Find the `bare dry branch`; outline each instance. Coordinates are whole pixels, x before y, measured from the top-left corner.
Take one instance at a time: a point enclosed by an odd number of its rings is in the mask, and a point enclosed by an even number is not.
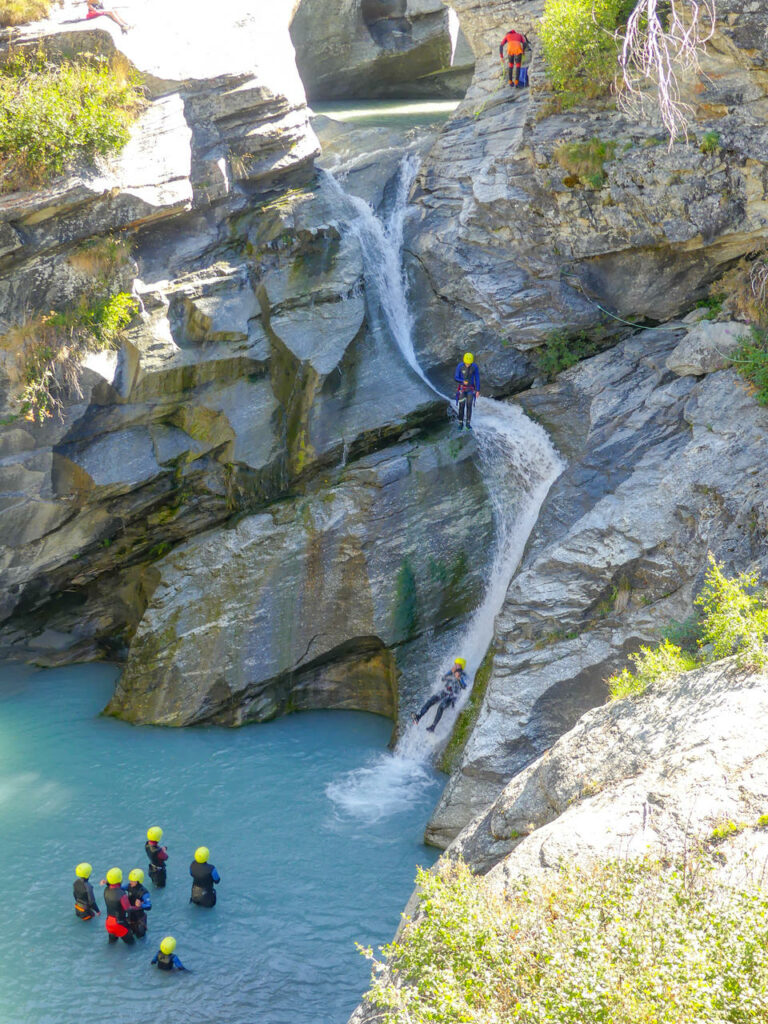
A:
[[[639,0],[628,20],[622,43],[620,62],[624,89],[620,94],[620,100],[626,108],[645,110],[649,93],[642,87],[650,82],[655,86],[656,100],[662,121],[670,137],[670,144],[680,135],[687,137],[692,108],[681,99],[680,76],[699,70],[699,58],[703,47],[713,34],[716,20],[716,0],[671,0],[662,4],[661,0]]]

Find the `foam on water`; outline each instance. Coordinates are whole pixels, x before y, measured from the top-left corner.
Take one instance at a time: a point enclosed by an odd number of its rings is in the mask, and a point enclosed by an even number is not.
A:
[[[426,670],[434,693],[458,652],[467,659],[467,672],[472,681],[493,637],[494,623],[549,488],[564,466],[544,430],[528,418],[518,406],[481,397],[476,406],[472,424],[484,477],[493,506],[496,531],[495,549],[483,600],[472,616],[455,650],[448,651]],[[329,174],[330,185],[343,199],[343,205],[349,212],[345,228],[360,240],[364,263],[366,292],[370,309],[383,320],[407,364],[437,394],[449,401],[429,380],[420,365],[414,349],[412,316],[408,305],[407,282],[402,257],[404,228],[408,215],[408,195],[418,169],[418,158],[408,153],[401,164],[396,193],[388,218],[382,220],[364,200],[344,193],[339,183]],[[350,772],[328,786],[327,793],[343,812],[376,821],[407,805],[419,791],[419,780],[449,736],[455,716],[469,697],[471,689],[462,694],[455,710],[445,713],[434,734],[426,732],[426,723],[407,725],[393,754],[381,754],[373,763]]]

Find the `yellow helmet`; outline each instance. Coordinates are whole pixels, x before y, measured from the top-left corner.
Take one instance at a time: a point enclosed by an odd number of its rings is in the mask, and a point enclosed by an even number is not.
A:
[[[83,879],[88,879],[93,871],[92,866],[86,862],[82,862],[76,866],[75,871],[76,876]]]
[[[106,880],[109,885],[113,885],[120,884],[123,879],[123,874],[121,869],[117,867],[113,867],[107,871]]]
[[[143,883],[145,877],[144,873],[142,869],[135,868],[130,871],[129,876],[129,881]]]
[[[207,862],[209,857],[209,848],[202,846],[197,848],[194,854],[195,861],[202,864]]]
[[[474,358],[472,352],[468,352],[464,354],[463,359],[464,364],[469,365],[474,362]]]
[[[462,657],[457,657],[453,663],[459,665],[463,670],[466,666],[466,659]]]
[[[172,936],[166,936],[161,940],[160,947],[160,951],[164,954],[168,955],[174,952],[177,944],[175,938]]]
[[[159,842],[162,838],[163,832],[162,828],[155,826],[148,828],[147,835],[147,840],[154,842]]]

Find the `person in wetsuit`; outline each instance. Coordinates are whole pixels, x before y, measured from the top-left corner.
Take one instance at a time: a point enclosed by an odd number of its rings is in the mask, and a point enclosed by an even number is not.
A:
[[[156,965],[160,970],[171,971],[175,969],[183,971],[189,971],[175,954],[177,942],[173,936],[167,936],[160,942],[160,948],[151,961],[151,964]]]
[[[446,708],[455,706],[460,691],[467,688],[467,679],[465,671],[466,661],[463,657],[457,657],[450,671],[443,676],[443,688],[428,699],[420,710],[418,714],[413,714],[413,720],[416,724],[434,704],[438,704],[437,712],[431,726],[427,727],[427,731],[434,732]]]
[[[508,81],[511,88],[520,87],[520,72],[524,50],[531,45],[526,36],[513,29],[506,33],[501,42],[499,49],[501,61],[505,63],[504,51],[506,46],[506,60],[508,64]]]
[[[94,916],[100,916],[100,911],[97,904],[92,886],[88,880],[92,872],[92,866],[84,862],[77,865],[75,871],[76,877],[73,887],[73,892],[76,916],[82,920],[89,920]]]
[[[455,369],[454,380],[457,384],[456,399],[458,412],[459,430],[463,429],[466,410],[466,429],[471,429],[472,410],[475,402],[480,393],[479,371],[472,353],[467,352]]]
[[[131,944],[135,942],[134,936],[129,927],[127,915],[131,907],[127,893],[123,891],[122,886],[123,875],[121,869],[114,867],[107,872],[106,877],[101,883],[107,886],[104,892],[104,897],[107,913],[105,925],[108,935],[109,943],[114,944],[121,938],[125,944]]]
[[[130,908],[127,912],[127,923],[133,934],[138,938],[144,937],[147,930],[147,917],[146,913],[152,906],[149,892],[144,886],[144,872],[137,868],[130,871],[128,885],[123,885],[123,891],[127,894],[130,904]]]
[[[163,888],[166,884],[166,863],[168,859],[167,847],[158,845],[163,835],[163,829],[155,825],[147,830],[147,841],[145,845],[145,851],[149,861],[148,871],[151,880],[156,888]]]
[[[207,907],[213,907],[216,903],[216,893],[214,885],[220,882],[220,877],[216,868],[208,862],[209,850],[205,847],[200,847],[195,851],[194,859],[190,865],[190,874],[193,879],[190,901],[200,906]]]

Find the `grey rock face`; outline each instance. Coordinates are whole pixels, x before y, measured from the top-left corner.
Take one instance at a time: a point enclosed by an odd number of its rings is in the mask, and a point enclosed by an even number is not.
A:
[[[738,347],[742,338],[750,332],[746,324],[734,321],[724,322],[716,322],[703,321],[696,325],[675,348],[666,361],[667,368],[679,376],[691,375],[698,376],[731,366],[731,358]]]
[[[656,685],[639,698],[625,699],[591,711],[530,766],[509,783],[490,806],[464,829],[446,851],[445,857],[462,857],[475,872],[486,874],[489,884],[502,894],[520,880],[575,864],[585,867],[598,860],[650,856],[667,861],[683,860],[699,849],[713,854],[707,865],[722,884],[762,883],[768,847],[768,830],[756,826],[768,799],[768,764],[763,727],[768,709],[768,675],[739,671],[731,659]],[[378,1024],[384,1014],[363,1002],[351,1016],[349,1024]],[[715,848],[711,843],[712,831],[730,820],[740,829]],[[418,895],[413,893],[406,912],[411,917],[418,916]]]
[[[658,637],[663,627],[691,616],[693,597],[701,584],[709,551],[731,570],[753,564],[768,576],[768,510],[766,506],[768,413],[754,402],[732,369],[701,378],[672,376],[664,366],[681,334],[646,332],[560,375],[556,384],[521,396],[522,405],[546,425],[570,462],[548,497],[522,567],[512,583],[496,626],[494,667],[477,723],[467,744],[459,770],[452,776],[426,832],[430,841],[445,846],[515,775],[548,747],[588,709],[606,698],[603,680],[626,664],[627,654]]]
[[[529,33],[534,45],[530,76],[535,86],[543,78],[541,51],[535,36],[541,3],[476,4],[462,0],[454,5],[476,55],[475,75],[469,91],[423,165],[413,194],[422,216],[411,223],[409,270],[419,315],[417,324],[420,359],[432,369],[445,365],[444,337],[479,356],[493,389],[520,389],[537,376],[532,353],[553,330],[571,334],[598,328],[608,335],[622,331],[621,323],[604,314],[600,307],[631,322],[645,317],[657,322],[681,315],[737,257],[762,247],[766,228],[764,167],[768,146],[765,118],[766,84],[752,40],[764,36],[765,16],[744,0],[728,0],[718,7],[718,31],[702,66],[706,77],[686,84],[686,96],[695,112],[691,141],[668,148],[659,124],[641,122],[595,104],[545,117],[546,92],[508,89],[498,57],[498,43],[511,24]],[[592,183],[568,168],[568,147],[595,139],[615,148]],[[698,144],[706,131],[719,133],[719,148],[702,154]]]
[[[79,167],[46,188],[0,197],[0,403],[7,422],[0,430],[0,647],[6,655],[56,660],[124,654],[158,578],[151,565],[181,541],[243,512],[259,511],[283,496],[300,493],[325,469],[398,441],[401,435],[443,418],[445,411],[401,359],[386,331],[369,323],[359,245],[341,231],[338,197],[311,167],[318,150],[287,35],[288,9],[268,17],[250,4],[239,23],[232,9],[215,30],[233,37],[223,51],[212,52],[204,18],[181,15],[185,46],[157,49],[156,17],[125,37],[126,53],[149,82],[150,101],[122,154],[96,167]],[[62,393],[62,416],[37,425],[17,417],[15,398],[23,365],[24,326],[32,317],[77,301],[100,271],[92,256],[115,237],[128,244],[109,272],[111,289],[132,291],[142,307],[119,351],[89,355],[76,389]],[[21,45],[42,43],[53,52],[115,52],[112,30],[41,23],[18,38]],[[181,14],[174,0],[160,20]]]
[[[450,569],[451,559],[470,545],[479,552],[492,547],[492,519],[483,484],[473,461],[474,444],[468,440],[455,452],[456,442],[444,435],[436,444],[409,443],[362,459],[301,499],[273,506],[269,513],[245,517],[232,529],[218,529],[192,540],[155,565],[161,578],[134,640],[126,667],[108,711],[132,721],[178,726],[203,721],[239,724],[306,707],[350,707],[395,716],[397,705],[397,652],[399,645],[415,643],[424,632],[444,628],[452,621],[457,592],[468,606],[477,601],[483,589],[483,564],[464,565],[458,578]],[[417,667],[415,680],[400,679],[400,692],[421,681],[423,666]],[[441,586],[435,567],[445,567]]]
[[[738,670],[732,661],[725,661],[655,686],[640,698],[625,699],[588,713],[544,755],[511,782],[488,811],[469,826],[451,847],[451,853],[463,855],[476,871],[488,872],[500,886],[516,875],[555,868],[560,864],[599,858],[652,855],[678,857],[697,840],[706,843],[715,827],[728,820],[754,827],[763,810],[768,783],[768,761],[761,736],[768,695],[768,676]],[[768,843],[764,830],[746,829],[738,839],[718,847],[721,864],[733,871],[745,863],[762,864]]]
[[[448,8],[439,0],[354,0],[350,3],[339,0],[301,0],[290,29],[296,52],[296,61],[310,101],[353,98],[444,96],[462,98],[470,81],[473,61],[471,52]]]

